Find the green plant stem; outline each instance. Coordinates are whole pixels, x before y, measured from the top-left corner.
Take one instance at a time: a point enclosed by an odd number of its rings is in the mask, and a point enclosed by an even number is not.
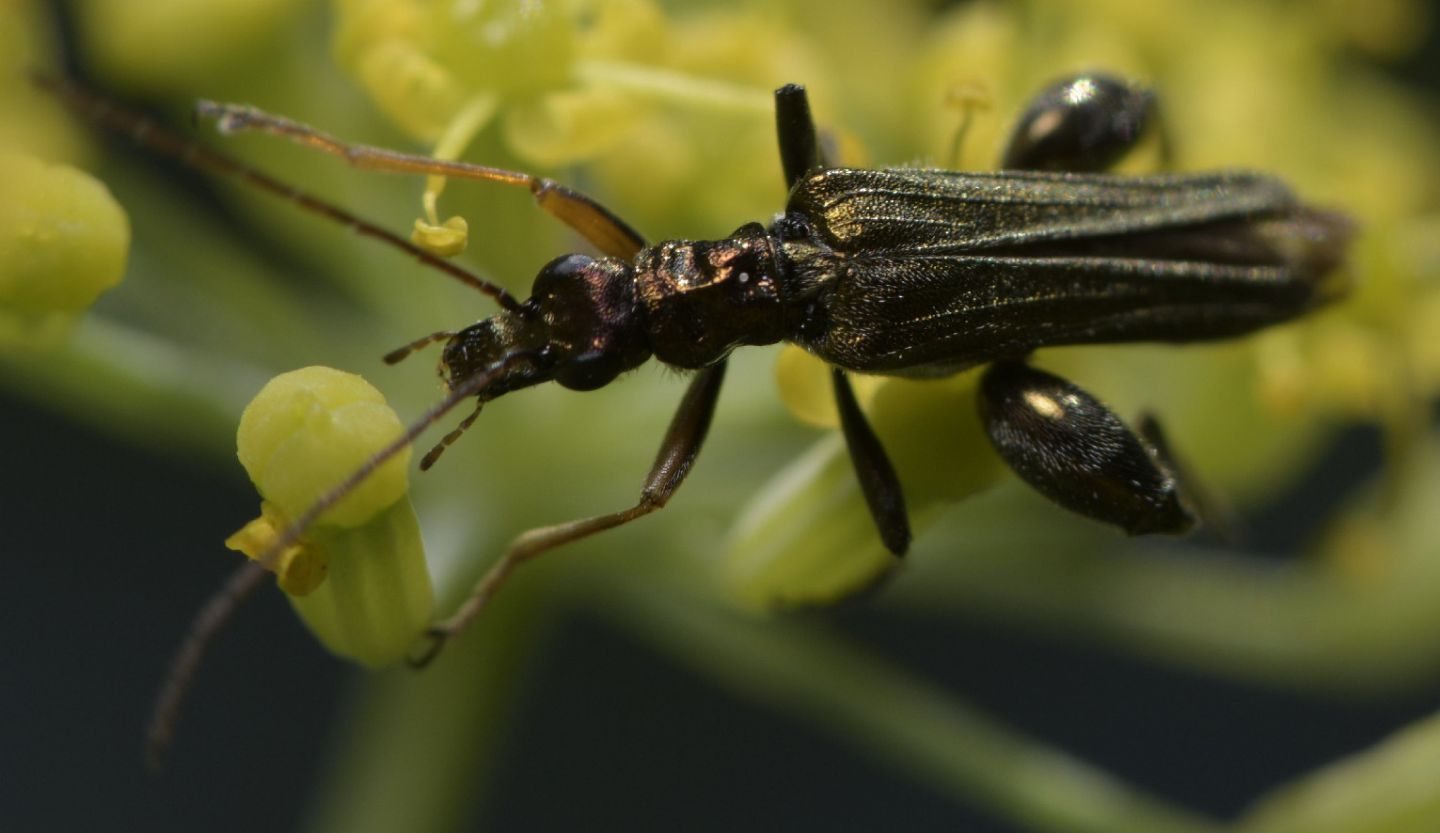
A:
[[[1160,542],[1121,544],[1108,531],[1062,515],[1017,492],[984,496],[959,510],[919,544],[910,569],[894,585],[886,600],[944,616],[959,609],[1106,639],[1136,652],[1244,678],[1353,691],[1389,690],[1431,677],[1440,663],[1440,646],[1433,637],[1440,625],[1434,589],[1440,586],[1440,561],[1434,557],[1433,508],[1440,499],[1440,464],[1432,451],[1411,460],[1414,471],[1399,500],[1383,501],[1383,481],[1359,497],[1339,518],[1319,552],[1288,562]],[[1024,520],[1046,510],[1053,514],[1043,525]]]
[[[163,443],[173,453],[198,452],[217,458],[233,457],[233,425],[249,396],[264,383],[265,374],[256,368],[93,316],[80,322],[63,347],[45,352],[41,361],[31,352],[0,353],[0,377],[9,390],[23,390],[27,396],[64,411],[106,433],[122,436],[143,444]]]
[[[920,778],[941,791],[1034,830],[1079,833],[1198,833],[1220,829],[1204,818],[1151,797],[1076,758],[1006,728],[893,665],[807,625],[781,620],[758,621],[739,617],[708,601],[682,598],[669,583],[640,582],[611,585],[618,591],[607,598],[607,611],[681,661],[713,677],[745,697],[787,711]]]
[[[1307,774],[1263,799],[1237,828],[1248,833],[1432,833],[1440,825],[1440,724],[1440,714],[1415,723],[1366,751]]]
[[[365,680],[344,719],[337,724],[329,776],[318,792],[306,829],[314,833],[440,833],[473,828],[472,817],[483,810],[482,794],[505,747],[506,722],[520,693],[515,685],[541,631],[537,594],[519,586],[486,612],[485,627],[474,628],[452,643],[432,665],[417,673],[403,667]]]

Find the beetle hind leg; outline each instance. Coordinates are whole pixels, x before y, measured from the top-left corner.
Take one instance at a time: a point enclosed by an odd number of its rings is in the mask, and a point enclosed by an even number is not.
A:
[[[1001,168],[1074,172],[1102,172],[1117,163],[1153,132],[1159,133],[1162,164],[1166,164],[1169,151],[1166,132],[1160,124],[1155,94],[1144,86],[1101,73],[1085,72],[1059,79],[1038,93],[1022,113],[1007,142],[1001,163]]]
[[[1054,502],[1079,514],[1120,527],[1131,535],[1156,533],[1179,534],[1192,529],[1197,517],[1164,450],[1134,431],[1099,400],[1070,382],[1017,361],[998,361],[984,372],[978,400],[981,418],[995,450],[1022,479]]]
[[[1233,547],[1243,544],[1249,537],[1242,519],[1228,500],[1195,472],[1185,459],[1175,454],[1157,417],[1146,410],[1140,414],[1135,429],[1166,470],[1170,472],[1180,489],[1183,501],[1195,518],[1196,525],[1221,542]]]
[[[832,384],[843,435],[867,505],[883,544],[893,554],[900,556],[908,550],[912,537],[908,515],[899,479],[882,445],[860,409],[845,372],[839,368],[831,368]],[[829,167],[830,163],[821,147],[804,87],[793,83],[775,90],[777,135],[783,172],[788,187],[792,187],[809,171]]]

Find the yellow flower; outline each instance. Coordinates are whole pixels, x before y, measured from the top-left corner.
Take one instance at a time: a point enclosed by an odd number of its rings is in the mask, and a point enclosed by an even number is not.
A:
[[[6,182],[6,197],[0,201],[0,343],[31,340],[60,330],[123,277],[131,230],[125,214],[104,185],[82,171],[63,165],[49,164],[31,156],[0,150],[0,181]]]
[[[360,484],[318,516],[306,521],[312,508],[402,433],[402,425],[381,394],[360,377],[323,367],[311,367],[276,376],[260,392],[242,414],[237,439],[240,460],[264,498],[261,515],[225,542],[275,574],[298,613],[317,636],[334,652],[371,666],[386,665],[403,657],[429,622],[432,614],[431,589],[417,520],[407,498],[409,447],[384,462]],[[307,524],[292,541],[284,538],[293,523]]]

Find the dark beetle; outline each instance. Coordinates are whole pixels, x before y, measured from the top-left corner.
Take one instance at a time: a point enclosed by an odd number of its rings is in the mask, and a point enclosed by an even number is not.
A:
[[[552,379],[577,391],[599,388],[651,358],[695,372],[634,507],[523,533],[488,571],[455,615],[429,629],[434,642],[422,662],[474,618],[517,565],[554,547],[628,522],[662,507],[687,475],[707,434],[730,351],[739,346],[791,341],[829,363],[843,434],[881,540],[898,556],[911,540],[901,484],[854,398],[846,371],[926,379],[989,363],[978,388],[981,418],[998,453],[1021,477],[1058,504],[1131,533],[1183,533],[1196,519],[1156,422],[1146,418],[1136,432],[1085,390],[1024,363],[1031,351],[1043,346],[1142,341],[1184,342],[1232,337],[1291,319],[1340,295],[1344,284],[1326,279],[1342,260],[1352,228],[1344,216],[1300,205],[1281,181],[1242,172],[1136,177],[1100,175],[1151,131],[1156,106],[1150,91],[1102,75],[1086,74],[1058,81],[1035,98],[1010,137],[999,174],[913,169],[863,170],[830,167],[821,158],[805,92],[792,84],[775,93],[781,161],[790,192],[785,211],[768,228],[752,222],[720,241],[668,241],[652,246],[607,209],[582,194],[529,174],[342,143],[306,126],[246,107],[201,103],[200,114],[218,117],[223,130],[256,129],[283,135],[367,169],[487,180],[530,188],[540,207],[580,233],[607,257],[562,256],[543,267],[525,302],[364,219],[176,136],[66,82],[36,74],[32,80],[90,118],[187,164],[234,176],[399,249],[496,299],[503,311],[458,332],[434,333],[387,355],[392,364],[425,344],[445,340],[442,368],[449,394],[278,534],[262,562],[299,540],[316,519],[451,409],[474,395],[477,409],[425,456],[424,469],[473,422],[485,401]],[[157,704],[149,736],[151,760],[157,760],[171,735],[184,693],[209,640],[264,572],[247,563],[207,605],[177,656]]]
[[[600,387],[652,357],[676,367],[700,370],[662,453],[663,466],[647,488],[641,506],[663,504],[698,450],[728,353],[737,346],[792,341],[832,365],[844,430],[881,533],[891,551],[902,553],[910,540],[898,481],[850,395],[843,371],[934,378],[993,361],[982,387],[982,412],[997,449],[1032,485],[1072,509],[1136,532],[1181,532],[1192,522],[1154,450],[1080,389],[1019,363],[1034,348],[1050,345],[1139,341],[1189,341],[1230,337],[1293,318],[1336,294],[1322,279],[1339,263],[1349,227],[1341,217],[1301,206],[1281,181],[1246,172],[1136,177],[1014,171],[984,174],[912,169],[864,170],[825,167],[818,161],[803,90],[792,85],[777,92],[781,146],[791,190],[785,213],[768,228],[749,223],[721,242],[670,241],[639,249],[631,259],[564,256],[544,266],[520,311],[501,313],[460,332],[446,346],[443,364],[451,387],[478,376],[494,377],[477,393],[482,400],[547,380],[580,390]],[[1006,159],[1110,161],[1137,140],[1150,97],[1106,77],[1090,75],[1062,82],[1056,88],[1088,87],[1110,94],[1088,99],[1047,90],[1018,127]],[[1030,126],[1047,112],[1050,129],[1036,136]]]
[[[1293,318],[1339,295],[1340,284],[1324,280],[1342,259],[1351,226],[1342,216],[1300,205],[1283,183],[1266,175],[1236,172],[1130,177],[1097,174],[1135,145],[1153,120],[1153,97],[1140,87],[1088,73],[1053,84],[1023,113],[997,174],[915,169],[864,170],[832,167],[822,162],[805,92],[792,84],[775,92],[780,151],[789,194],[785,212],[768,227],[751,222],[719,241],[667,241],[652,246],[597,202],[557,184],[525,174],[345,145],[305,127],[248,109],[210,105],[224,129],[265,129],[341,155],[363,168],[483,179],[530,187],[541,207],[573,227],[609,256],[566,255],[544,266],[525,302],[487,284],[503,311],[461,331],[430,336],[387,356],[393,363],[423,344],[445,339],[442,371],[451,393],[375,461],[386,458],[460,401],[474,395],[480,403],[549,380],[580,391],[598,388],[651,358],[695,373],[635,506],[623,511],[527,532],[496,562],[458,613],[432,630],[436,643],[468,624],[517,564],[554,547],[634,519],[662,507],[686,476],[706,436],[730,352],[738,346],[791,341],[830,364],[842,429],[869,507],[886,547],[899,556],[911,538],[900,482],[853,396],[845,372],[936,378],[988,363],[979,391],[982,419],[999,454],[1027,481],[1062,506],[1133,533],[1186,531],[1195,519],[1154,428],[1137,433],[1083,389],[1024,364],[1029,353],[1042,346],[1141,341],[1185,342],[1233,337]],[[277,547],[285,544],[365,475],[362,471],[299,519]],[[474,413],[425,457],[424,468],[474,419]]]

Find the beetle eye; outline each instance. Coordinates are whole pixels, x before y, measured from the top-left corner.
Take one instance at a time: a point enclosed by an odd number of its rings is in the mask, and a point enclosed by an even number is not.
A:
[[[579,254],[570,254],[556,258],[545,265],[536,276],[532,286],[532,298],[537,299],[549,298],[566,292],[568,288],[584,282],[586,273],[593,262],[593,258]]]
[[[595,351],[568,359],[556,371],[555,380],[568,389],[580,391],[594,390],[607,385],[626,369],[624,354]]]

